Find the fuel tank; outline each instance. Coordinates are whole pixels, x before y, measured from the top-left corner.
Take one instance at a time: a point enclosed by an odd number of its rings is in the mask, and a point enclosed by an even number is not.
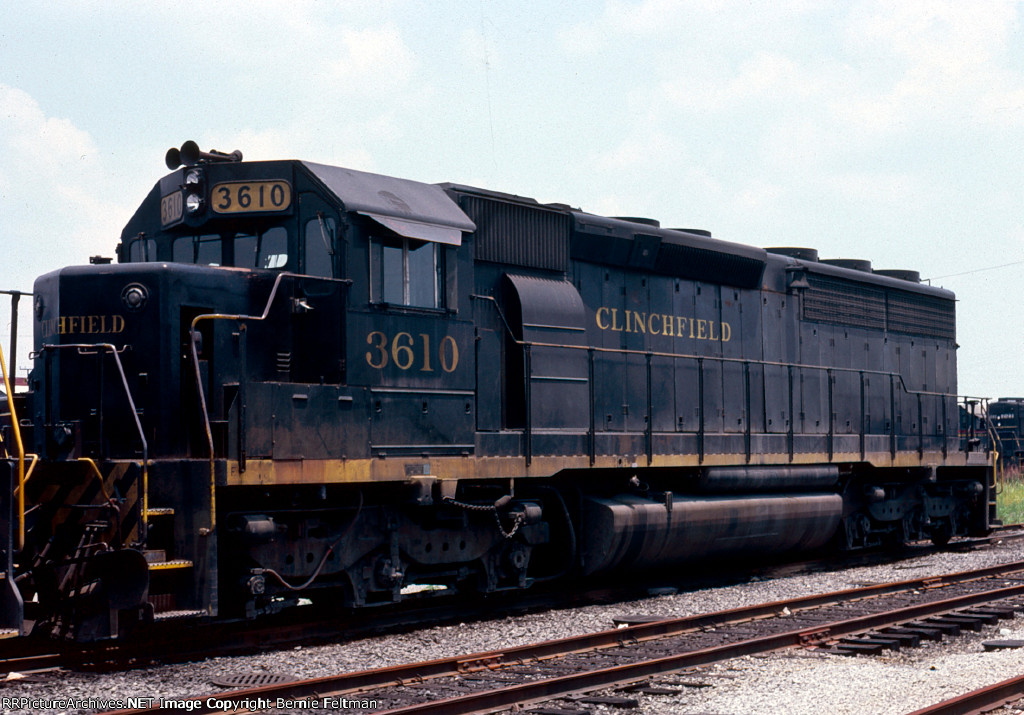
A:
[[[695,496],[666,492],[660,500],[625,493],[611,498],[586,497],[583,502],[583,534],[581,554],[583,573],[588,575],[621,567],[636,569],[656,567],[715,556],[746,554],[772,554],[818,548],[826,544],[836,531],[841,519],[842,498],[835,494],[768,495],[753,497]]]

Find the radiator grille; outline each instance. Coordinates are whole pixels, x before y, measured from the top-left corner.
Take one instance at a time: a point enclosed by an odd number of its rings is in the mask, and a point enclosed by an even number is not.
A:
[[[523,267],[567,271],[569,262],[570,215],[541,208],[485,199],[474,196],[464,196],[461,203],[463,209],[477,225],[474,243],[474,259],[480,261],[487,261]]]
[[[885,329],[885,290],[877,287],[813,274],[807,277],[811,287],[804,295],[804,319],[808,320],[881,330]]]
[[[828,276],[808,274],[809,289],[803,293],[803,316],[805,320],[946,339],[955,340],[955,302],[944,298],[885,288]]]
[[[889,330],[932,337],[955,339],[955,302],[937,297],[890,291],[888,298],[888,310]]]

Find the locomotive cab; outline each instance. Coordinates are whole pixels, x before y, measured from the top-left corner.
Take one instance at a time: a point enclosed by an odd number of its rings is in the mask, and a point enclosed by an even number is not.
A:
[[[362,490],[337,485],[352,477],[342,472],[349,459],[365,465],[374,450],[380,455],[462,454],[472,450],[472,334],[467,297],[459,306],[457,246],[473,224],[434,186],[299,162],[240,163],[205,153],[160,181],[125,228],[117,264],[63,269],[38,279],[35,290],[36,362],[32,377],[35,453],[56,465],[33,480],[29,500],[46,502],[30,520],[60,522],[59,529],[32,528],[25,551],[44,601],[61,604],[48,627],[94,639],[78,591],[108,591],[99,577],[84,576],[71,565],[91,549],[129,549],[145,555],[130,588],[140,602],[116,608],[126,623],[146,618],[148,609],[217,613],[222,609],[214,579],[221,579],[224,594],[247,589],[243,604],[252,613],[264,592],[288,591],[292,577],[302,580],[310,558],[264,533],[291,530],[314,532],[305,548],[326,552],[352,510],[367,521],[399,519],[379,504],[366,504]],[[394,601],[402,580],[385,570],[372,584],[342,583],[352,602],[372,601],[375,588]],[[434,480],[426,466],[414,475],[399,467],[408,503],[415,503]],[[349,564],[322,564],[317,573],[334,590]],[[114,623],[103,603],[91,603],[89,619]],[[216,567],[219,549],[237,549],[239,560]],[[72,501],[92,503],[69,518]],[[52,498],[57,482],[76,484]],[[308,516],[310,508],[324,512],[323,523]],[[233,596],[225,610],[238,611],[240,600]],[[370,565],[391,560],[374,552]],[[275,574],[278,583],[262,584],[267,572]],[[386,540],[370,550],[391,552]],[[53,583],[73,584],[59,594]],[[266,487],[256,497],[250,485]],[[350,279],[348,265],[361,267]],[[355,339],[354,360],[346,352]]]

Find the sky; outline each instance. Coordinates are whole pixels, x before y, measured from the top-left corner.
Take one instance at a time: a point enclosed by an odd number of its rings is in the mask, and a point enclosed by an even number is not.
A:
[[[822,257],[871,259],[873,267],[910,269],[958,295],[959,392],[979,397],[1024,396],[1024,289],[1024,184],[1019,153],[1024,144],[1024,1],[616,0],[541,2],[410,0],[195,2],[0,1],[0,289],[31,291],[34,277],[98,254],[112,256],[123,225],[163,173],[165,151],[191,138],[205,150],[242,151],[247,159],[301,159],[429,182],[456,182],[567,204],[598,214],[657,217],[663,225],[707,229],[720,239],[759,246],[812,246]],[[20,344],[30,344],[28,316],[19,324]],[[6,350],[9,319],[1,306],[0,333]]]

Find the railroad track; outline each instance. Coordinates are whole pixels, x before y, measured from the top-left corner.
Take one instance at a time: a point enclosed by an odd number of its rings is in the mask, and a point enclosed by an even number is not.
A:
[[[375,611],[372,621],[360,614],[347,618],[313,611],[284,613],[257,626],[246,620],[207,623],[196,620],[167,620],[154,623],[129,642],[82,645],[35,638],[0,638],[0,673],[21,673],[60,668],[83,670],[115,670],[157,660],[164,663],[204,659],[212,655],[231,656],[272,649],[339,641],[447,622],[460,622],[591,603],[627,601],[646,596],[648,587],[669,585],[691,590],[727,584],[753,575],[767,579],[821,569],[845,569],[921,557],[941,550],[931,545],[910,545],[900,552],[871,552],[847,555],[837,560],[836,555],[802,561],[762,564],[755,568],[741,561],[731,569],[719,567],[691,571],[685,583],[667,585],[662,577],[655,584],[638,581],[630,586],[598,584],[588,592],[573,594],[539,591],[507,598],[491,598],[485,606],[467,599],[424,604],[418,607]],[[943,548],[949,550],[980,548],[1000,540],[1024,537],[1024,528],[1020,524],[998,528],[991,536],[955,542]]]
[[[644,683],[648,678],[747,655],[791,647],[816,647],[851,653],[903,647],[927,638],[935,639],[1012,617],[1014,611],[1024,611],[1024,561],[996,567],[811,596],[699,616],[654,621],[583,636],[427,662],[199,696],[126,713],[178,711],[183,707],[194,713],[220,712],[235,707],[279,708],[284,711],[321,709],[330,705],[352,712],[455,715],[510,708],[608,687]]]
[[[66,661],[54,643],[43,642],[36,639],[14,637],[0,638],[0,673],[22,673],[60,667]]]

